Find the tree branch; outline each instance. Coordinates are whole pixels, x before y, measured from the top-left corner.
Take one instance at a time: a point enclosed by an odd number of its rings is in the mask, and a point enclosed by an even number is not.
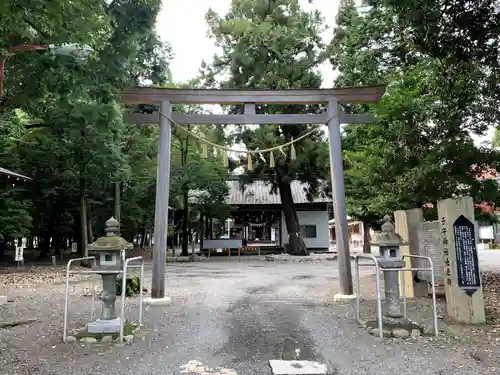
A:
[[[27,24],[32,28],[39,34],[45,38],[50,38],[50,36],[44,32],[39,29],[39,28],[35,26],[33,22],[26,18],[28,17],[23,17],[24,22]]]

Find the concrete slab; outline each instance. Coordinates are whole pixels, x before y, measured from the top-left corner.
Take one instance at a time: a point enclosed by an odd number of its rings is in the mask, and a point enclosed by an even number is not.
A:
[[[270,360],[269,362],[272,369],[272,374],[275,375],[317,375],[327,374],[327,368],[326,364],[321,363],[312,361],[290,360]]]
[[[334,295],[334,302],[345,303],[349,303],[355,300],[356,299],[356,295],[346,295],[339,293],[338,293]]]
[[[161,298],[157,298],[145,297],[143,301],[144,305],[157,306],[164,306],[170,304],[172,300],[170,297],[164,296],[166,297]]]

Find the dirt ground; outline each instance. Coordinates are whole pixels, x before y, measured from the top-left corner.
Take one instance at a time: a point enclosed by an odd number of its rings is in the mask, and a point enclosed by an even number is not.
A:
[[[164,309],[150,308],[145,310],[146,328],[136,342],[127,347],[71,345],[61,343],[64,294],[64,267],[43,267],[21,270],[12,269],[0,274],[0,292],[12,301],[0,307],[0,322],[34,319],[34,323],[0,329],[0,375],[82,375],[99,373],[129,375],[178,374],[183,366],[194,360],[209,364],[213,368],[223,368],[203,374],[270,375],[268,360],[279,358],[282,342],[291,336],[300,343],[301,359],[324,361],[338,374],[398,374],[402,375],[500,373],[499,299],[500,295],[500,275],[485,272],[484,283],[488,324],[469,328],[448,323],[443,300],[439,300],[440,336],[411,339],[380,339],[369,335],[355,323],[353,305],[339,305],[333,302],[333,295],[339,290],[335,262],[286,264],[252,261],[246,262],[215,261],[187,264],[167,265],[167,293],[176,302]],[[90,320],[90,299],[86,291],[93,276],[76,275],[71,278],[70,330],[81,327]],[[361,307],[362,318],[375,317],[374,282],[371,272],[367,271],[361,277],[362,302]],[[409,317],[430,329],[432,325],[431,299],[408,300]],[[127,317],[137,317],[137,297],[127,300]],[[150,265],[148,265],[146,281],[150,281]]]
[[[500,272],[487,271],[483,273],[483,287],[487,323],[483,325],[464,325],[456,324],[450,320],[446,311],[446,301],[443,295],[437,297],[438,328],[440,332],[439,339],[432,336],[419,338],[419,344],[426,342],[439,342],[439,346],[449,348],[473,359],[483,368],[500,365]],[[407,300],[407,310],[408,318],[420,324],[430,333],[433,329],[433,314],[432,297],[426,298],[413,298]],[[361,301],[361,320],[376,317],[375,282],[375,275],[370,275],[361,279],[361,293],[363,297]],[[399,339],[386,339],[393,342]]]

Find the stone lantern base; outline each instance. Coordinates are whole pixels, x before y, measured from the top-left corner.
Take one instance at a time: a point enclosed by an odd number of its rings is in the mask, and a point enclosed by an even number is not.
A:
[[[121,320],[119,317],[114,319],[106,320],[99,319],[93,322],[87,324],[87,328],[88,332],[93,333],[115,333],[120,332],[120,326]]]
[[[397,318],[393,318],[384,316],[382,320],[382,329],[384,337],[391,337],[402,338],[411,337],[415,338],[427,334],[427,332],[424,327],[421,326],[405,317]],[[371,321],[361,322],[362,326],[367,329],[368,333],[375,336],[379,336],[380,332],[378,326],[378,320],[369,320]]]

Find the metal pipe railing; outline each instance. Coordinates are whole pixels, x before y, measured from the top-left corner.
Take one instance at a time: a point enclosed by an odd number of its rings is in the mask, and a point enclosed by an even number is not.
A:
[[[383,338],[382,310],[380,291],[380,267],[378,259],[374,255],[368,254],[357,254],[355,257],[356,283],[356,318],[358,323],[360,323],[360,288],[359,263],[359,259],[368,259],[373,261],[373,266],[375,266],[376,278],[376,285],[377,307],[377,317],[379,332],[379,337]]]
[[[95,257],[93,256],[88,256],[90,257],[75,258],[68,261],[66,269],[66,285],[65,298],[64,317],[64,321],[63,342],[66,342],[67,336],[67,319],[69,304],[69,277],[71,264],[76,261],[90,260],[94,260],[95,263]],[[93,273],[90,271],[76,271],[71,273],[74,273],[72,274],[79,273]]]
[[[121,313],[120,314],[120,335],[119,340],[123,343],[123,336],[125,316],[126,282],[127,272],[129,268],[141,268],[140,274],[139,313],[139,326],[142,326],[143,316],[143,301],[144,279],[144,260],[142,256],[126,259],[122,270],[115,271],[107,270],[79,270],[71,271],[70,269],[73,262],[85,260],[93,260],[95,264],[96,257],[91,256],[90,257],[76,258],[69,260],[66,269],[66,287],[65,296],[64,321],[63,342],[67,341],[68,312],[69,308],[69,274],[105,274],[114,273],[122,275]],[[95,292],[93,287],[92,294],[91,320],[93,319]],[[130,265],[129,262],[140,261],[141,261],[140,265]]]
[[[432,292],[433,310],[433,317],[434,331],[436,338],[439,334],[438,324],[437,311],[437,307],[436,288],[434,268],[434,263],[431,257],[422,256],[420,255],[404,254],[401,259],[408,258],[415,258],[428,260],[430,265],[429,269],[410,269],[413,270],[427,270],[431,272],[431,288]],[[406,317],[406,298],[404,298],[404,311]],[[403,289],[404,297],[406,293],[404,286]],[[403,278],[403,286],[404,284],[404,276]]]
[[[403,312],[403,316],[407,318],[407,307],[405,281],[405,273],[408,271],[431,271],[431,279],[433,307],[433,323],[434,333],[436,337],[439,335],[437,312],[437,307],[435,286],[434,264],[431,258],[424,256],[406,254],[402,256],[402,261],[406,258],[417,258],[429,260],[430,268],[384,268],[383,271],[391,271],[402,272],[402,284]],[[370,254],[357,254],[355,257],[356,283],[356,318],[358,323],[360,323],[360,294],[359,259],[369,259],[373,261],[373,264],[365,265],[360,266],[375,266],[376,284],[377,312],[377,318],[380,338],[383,338],[382,323],[382,309],[380,287],[380,263],[376,257]]]
[[[140,292],[139,297],[140,301],[139,310],[139,327],[142,326],[143,302],[144,263],[143,256],[138,256],[136,257],[126,259],[123,267],[122,276],[122,286],[120,324],[120,334],[119,339],[120,343],[123,342],[124,329],[125,319],[125,310],[126,288],[126,283],[127,271],[130,262],[140,261],[141,272],[140,273]]]

